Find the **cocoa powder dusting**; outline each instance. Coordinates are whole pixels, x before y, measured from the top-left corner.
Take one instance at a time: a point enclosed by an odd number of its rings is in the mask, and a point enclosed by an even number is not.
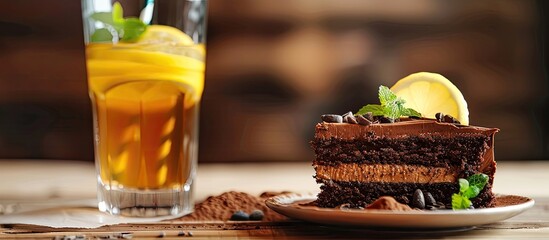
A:
[[[408,211],[412,210],[408,205],[397,202],[393,197],[387,196],[382,196],[376,200],[366,207],[366,209],[374,209],[393,210],[404,211]]]
[[[496,207],[500,207],[514,205],[521,204],[526,202],[530,200],[529,198],[520,196],[508,195],[504,195],[506,196],[500,196],[496,197],[495,201],[495,205]]]
[[[275,221],[288,219],[286,217],[275,212],[265,205],[265,200],[269,197],[277,195],[282,193],[267,192],[258,197],[242,192],[229,191],[218,196],[213,196],[209,197],[204,201],[195,205],[194,212],[178,219],[184,221],[228,221],[233,213],[239,210],[249,213],[257,209],[263,211],[264,216],[262,221]]]

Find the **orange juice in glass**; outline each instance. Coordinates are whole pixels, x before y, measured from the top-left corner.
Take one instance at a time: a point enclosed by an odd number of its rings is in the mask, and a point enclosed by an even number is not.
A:
[[[98,188],[99,210],[118,215],[151,217],[166,215],[182,215],[191,212],[194,207],[191,196],[197,158],[198,142],[198,110],[204,83],[205,57],[204,38],[206,1],[164,1],[168,5],[177,3],[189,6],[177,12],[182,15],[185,9],[195,16],[194,22],[182,16],[183,23],[174,22],[172,26],[161,24],[162,5],[162,1],[137,1],[133,2],[152,2],[153,7],[146,5],[140,13],[141,17],[127,17],[121,11],[126,8],[117,3],[106,0],[104,6],[112,6],[111,11],[97,11],[96,1],[83,0],[84,18],[86,45],[86,59],[89,90],[94,113],[95,147]],[[143,19],[144,11],[150,11],[150,17]],[[179,27],[192,25],[192,31]],[[125,39],[125,33],[133,34]],[[183,6],[175,4],[171,8]],[[87,6],[93,11],[85,11]]]

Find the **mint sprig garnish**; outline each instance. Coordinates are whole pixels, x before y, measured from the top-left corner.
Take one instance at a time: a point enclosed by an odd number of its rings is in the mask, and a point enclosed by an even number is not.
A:
[[[106,27],[95,30],[91,37],[91,42],[110,42],[118,40],[128,42],[135,42],[145,32],[147,25],[138,18],[134,17],[123,18],[123,9],[119,2],[115,2],[113,5],[112,12],[96,12],[89,17],[96,21],[103,23]]]
[[[481,174],[476,174],[471,176],[466,179],[459,178],[458,181],[460,188],[459,193],[452,194],[452,207],[454,210],[461,209],[466,209],[470,207],[472,203],[469,199],[477,197],[480,192],[486,185],[489,179],[489,177],[485,174],[479,173]]]
[[[408,116],[421,117],[420,113],[413,109],[404,107],[405,100],[395,95],[388,87],[381,85],[378,92],[379,99],[381,104],[369,104],[361,108],[355,115],[362,115],[371,112],[375,116],[383,116],[394,119],[400,118],[402,116]]]

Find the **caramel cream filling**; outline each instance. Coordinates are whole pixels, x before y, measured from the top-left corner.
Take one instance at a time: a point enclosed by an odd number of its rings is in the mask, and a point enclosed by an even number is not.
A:
[[[430,183],[453,182],[457,182],[457,169],[453,168],[435,167],[431,167],[408,165],[378,164],[363,164],[349,163],[336,166],[315,165],[316,177],[320,179],[339,181],[375,182],[406,183]]]

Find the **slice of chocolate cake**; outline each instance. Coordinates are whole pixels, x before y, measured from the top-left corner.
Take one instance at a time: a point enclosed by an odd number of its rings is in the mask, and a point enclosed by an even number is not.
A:
[[[494,158],[494,135],[499,129],[461,125],[445,120],[401,118],[393,123],[380,123],[361,115],[343,122],[336,118],[330,122],[317,123],[314,139],[311,143],[316,155],[313,165],[316,171],[316,181],[321,184],[321,191],[316,202],[318,206],[330,208],[345,204],[355,208],[364,207],[382,196],[391,196],[401,203],[410,204],[415,190],[419,189],[432,195],[436,201],[451,205],[453,193],[460,193],[459,178],[466,178],[474,174],[483,173],[489,176],[488,182],[476,197],[471,199],[474,208],[493,207],[494,201],[492,186],[496,165]]]

